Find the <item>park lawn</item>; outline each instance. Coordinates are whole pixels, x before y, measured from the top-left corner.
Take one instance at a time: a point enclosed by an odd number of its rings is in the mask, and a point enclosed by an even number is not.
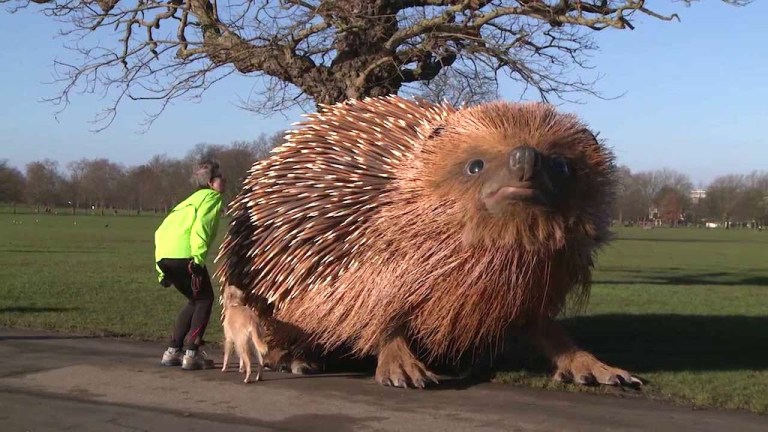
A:
[[[552,383],[547,377],[546,364],[540,356],[532,355],[511,366],[502,366],[493,380],[549,389],[646,396],[702,406],[737,408],[768,414],[768,256],[768,232],[682,229],[634,229],[619,229],[617,240],[600,253],[592,294],[586,312],[563,319],[574,339],[607,363],[630,370],[649,382],[641,393],[604,388],[588,388]],[[153,231],[161,221],[159,217],[0,215],[0,326],[22,327],[82,333],[122,336],[147,340],[164,340],[183,301],[173,288],[162,288],[156,281],[153,266]],[[222,336],[219,320],[212,320],[205,340],[216,341]],[[214,318],[220,311],[215,302]],[[223,221],[220,238],[225,231]]]
[[[600,254],[589,304],[585,314],[564,319],[564,323],[577,342],[607,363],[631,371],[649,382],[642,392],[648,396],[675,400],[703,407],[710,406],[745,409],[768,414],[768,264],[768,232],[683,229],[621,229],[617,240]],[[607,392],[628,395],[635,394],[604,387],[589,389],[550,382],[543,374],[545,361],[535,356],[528,361],[531,371],[519,370],[498,373],[495,380],[572,391]]]

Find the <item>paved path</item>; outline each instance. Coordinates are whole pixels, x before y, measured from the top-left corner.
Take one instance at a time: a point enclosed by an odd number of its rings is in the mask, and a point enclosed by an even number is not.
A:
[[[374,384],[370,377],[350,376],[321,376],[298,377],[287,374],[266,372],[262,382],[246,385],[237,371],[225,374],[217,370],[186,372],[176,368],[164,368],[158,365],[162,345],[101,338],[91,338],[6,329],[0,329],[0,430],[5,431],[195,431],[441,431],[654,431],[768,431],[768,417],[745,413],[675,407],[642,399],[540,391],[483,383],[464,389],[448,388],[421,391],[384,388]]]

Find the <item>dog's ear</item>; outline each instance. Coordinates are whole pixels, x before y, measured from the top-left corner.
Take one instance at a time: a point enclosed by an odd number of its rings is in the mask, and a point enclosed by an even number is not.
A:
[[[245,293],[237,287],[228,283],[224,288],[223,293],[224,300],[225,306],[236,305],[245,305]]]

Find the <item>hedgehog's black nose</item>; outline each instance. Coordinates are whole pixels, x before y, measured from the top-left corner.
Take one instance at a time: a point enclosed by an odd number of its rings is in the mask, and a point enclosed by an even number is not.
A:
[[[537,150],[529,146],[519,146],[511,151],[510,156],[510,171],[514,179],[522,182],[526,182],[532,180],[541,164],[541,156]]]

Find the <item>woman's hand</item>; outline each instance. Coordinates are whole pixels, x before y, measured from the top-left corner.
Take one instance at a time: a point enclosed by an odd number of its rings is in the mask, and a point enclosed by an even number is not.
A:
[[[205,270],[204,267],[194,262],[194,260],[190,259],[188,267],[188,270],[191,277],[191,283],[193,292],[193,296],[196,297],[201,285]]]

